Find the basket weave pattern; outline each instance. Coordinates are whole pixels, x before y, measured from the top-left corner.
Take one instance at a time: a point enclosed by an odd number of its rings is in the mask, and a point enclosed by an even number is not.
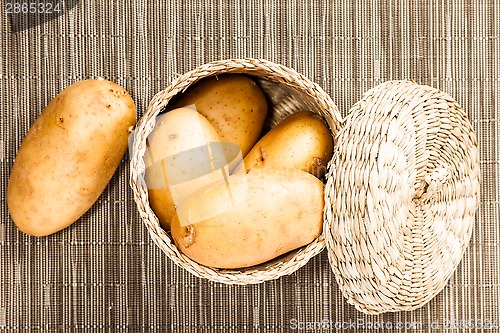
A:
[[[196,82],[206,77],[230,73],[242,73],[255,77],[268,97],[271,104],[269,119],[269,126],[271,127],[292,113],[307,110],[319,113],[329,125],[335,135],[340,128],[340,113],[329,96],[317,85],[292,69],[264,60],[256,59],[237,59],[217,61],[206,64],[178,77],[166,88],[153,97],[144,115],[138,123],[134,135],[131,160],[131,177],[130,182],[141,217],[146,226],[153,241],[173,261],[196,276],[206,278],[213,281],[231,284],[254,284],[277,278],[292,273],[307,263],[311,258],[319,253],[324,249],[325,244],[323,234],[306,246],[292,252],[267,263],[253,267],[239,270],[229,270],[215,269],[201,265],[190,259],[179,251],[168,234],[160,227],[158,219],[149,205],[148,192],[144,178],[145,166],[143,158],[146,148],[146,139],[155,127],[155,119],[165,108],[171,99],[176,95],[185,91]]]
[[[334,155],[330,165],[325,193],[327,203],[325,211],[325,236],[329,252],[329,259],[343,295],[359,310],[371,314],[401,310],[411,310],[422,306],[441,291],[459,263],[471,236],[479,199],[479,157],[476,139],[463,109],[448,95],[438,90],[406,81],[389,81],[365,93],[362,100],[353,106],[339,133]]]

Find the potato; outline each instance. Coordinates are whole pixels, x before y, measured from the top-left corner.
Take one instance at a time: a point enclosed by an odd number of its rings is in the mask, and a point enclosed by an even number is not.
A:
[[[227,181],[218,181],[192,194],[188,200],[178,208],[179,216],[174,216],[171,230],[176,246],[186,255],[200,264],[217,268],[240,268],[252,266],[265,262],[309,243],[321,234],[323,217],[323,183],[315,177],[301,170],[280,168],[252,169],[246,175],[231,175]],[[182,214],[186,219],[179,219]]]
[[[330,130],[320,116],[314,113],[306,111],[302,111],[294,114],[288,117],[277,125],[262,138],[258,141],[244,159],[245,166],[246,170],[265,167],[287,167],[296,168],[308,172],[320,178],[325,174],[327,164],[333,156],[333,138]]]
[[[172,108],[182,107],[190,105],[194,105],[197,111],[206,117],[215,128],[222,141],[235,143],[239,145],[243,156],[247,155],[251,148],[259,139],[267,113],[267,101],[265,95],[257,84],[248,76],[236,74],[227,74],[204,79],[197,84],[177,101]]]
[[[224,151],[225,145],[219,152],[217,144],[221,139],[214,128],[203,115],[190,108],[178,108],[157,117],[155,127],[148,137],[146,153],[144,158],[146,167],[145,179],[148,187],[149,200],[151,207],[157,216],[162,227],[166,230],[170,230],[170,222],[175,213],[175,205],[179,203],[193,192],[209,183],[224,178],[221,169],[231,161],[226,160],[228,152]]]
[[[72,224],[94,204],[104,190],[118,166],[127,148],[129,134],[136,117],[134,102],[129,94],[117,84],[102,79],[81,81],[69,86],[54,98],[35,121],[25,137],[17,154],[9,179],[7,195],[8,206],[11,217],[20,230],[30,235],[41,236],[52,234]]]

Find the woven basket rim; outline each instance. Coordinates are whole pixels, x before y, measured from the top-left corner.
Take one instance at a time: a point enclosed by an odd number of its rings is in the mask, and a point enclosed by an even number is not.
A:
[[[137,123],[132,146],[130,183],[141,219],[146,226],[153,241],[175,264],[187,270],[196,276],[218,282],[229,284],[253,284],[275,279],[294,272],[323,250],[325,246],[325,242],[323,233],[309,244],[288,254],[284,255],[285,263],[278,259],[256,266],[238,270],[218,269],[208,267],[200,264],[189,258],[179,251],[166,232],[160,227],[158,219],[149,205],[148,195],[143,177],[145,167],[143,159],[146,147],[145,140],[154,127],[156,116],[165,108],[172,97],[187,90],[190,86],[205,77],[229,73],[242,73],[256,76],[281,83],[298,90],[305,92],[321,106],[323,112],[322,116],[328,123],[334,137],[341,125],[341,118],[340,113],[329,95],[325,93],[321,87],[293,69],[272,62],[264,59],[244,58],[242,59],[231,59],[209,62],[175,78],[167,87],[156,94],[149,103],[145,113]]]

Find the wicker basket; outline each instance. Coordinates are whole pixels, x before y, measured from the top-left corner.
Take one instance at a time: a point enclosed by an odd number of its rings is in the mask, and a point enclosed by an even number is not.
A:
[[[180,252],[176,247],[171,238],[160,226],[157,217],[149,206],[148,193],[144,178],[145,166],[143,159],[146,148],[146,139],[154,128],[156,116],[163,111],[171,99],[176,95],[183,92],[199,80],[207,77],[229,73],[242,73],[253,76],[266,94],[271,104],[269,119],[266,128],[271,128],[290,114],[305,110],[313,111],[321,115],[331,128],[332,134],[336,134],[340,128],[340,114],[331,99],[320,87],[292,69],[265,60],[251,59],[238,59],[212,62],[197,68],[177,78],[165,89],[154,96],[144,115],[138,123],[135,131],[131,157],[131,185],[140,215],[148,230],[153,241],[177,264],[197,276],[218,282],[230,284],[254,284],[277,278],[292,273],[307,263],[311,258],[319,253],[324,249],[325,244],[323,234],[306,246],[291,252],[264,264],[241,270],[231,270],[215,269],[198,264]]]
[[[479,157],[476,139],[466,114],[450,96],[433,88],[406,81],[393,81],[382,84],[367,92],[361,101],[355,104],[340,129],[340,114],[330,98],[321,88],[293,70],[264,60],[242,59],[211,62],[179,77],[154,97],[136,128],[131,159],[131,184],[140,214],[153,240],[175,263],[197,276],[228,284],[255,284],[295,272],[326,246],[331,266],[343,295],[360,311],[370,314],[402,310],[411,310],[422,306],[442,290],[459,263],[471,236],[475,215],[479,202]],[[163,111],[172,98],[203,78],[226,73],[242,73],[253,76],[265,92],[272,106],[267,129],[271,128],[292,113],[304,110],[311,110],[321,115],[329,125],[335,138],[335,151],[326,175],[324,225],[323,234],[308,245],[262,265],[240,270],[215,269],[201,265],[179,252],[169,235],[160,227],[158,220],[149,205],[147,188],[144,180],[146,139],[154,128],[156,116]]]
[[[325,222],[324,228],[330,262],[342,293],[359,310],[369,314],[375,314],[388,311],[411,310],[422,306],[442,290],[459,263],[470,239],[479,201],[479,157],[476,139],[465,112],[450,96],[433,88],[406,81],[390,81],[376,87],[365,94],[361,101],[353,106],[337,137],[338,142],[327,176],[326,197]]]

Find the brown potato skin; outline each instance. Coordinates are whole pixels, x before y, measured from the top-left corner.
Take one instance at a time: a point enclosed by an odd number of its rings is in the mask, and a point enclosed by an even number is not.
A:
[[[249,153],[244,157],[244,162],[246,170],[267,167],[290,167],[305,171],[314,175],[320,179],[325,173],[327,164],[333,156],[333,138],[330,130],[326,124],[320,116],[312,112],[307,111],[303,111],[291,115],[277,125],[256,143]]]
[[[51,101],[35,121],[23,140],[16,157],[11,171],[7,193],[8,208],[13,221],[20,230],[30,235],[43,236],[54,233],[72,224],[94,204],[106,187],[117,168],[127,148],[130,129],[135,123],[136,115],[134,102],[126,90],[113,82],[99,79],[78,82],[66,88]]]
[[[215,268],[243,268],[263,263],[309,243],[321,234],[322,230],[324,201],[323,196],[324,185],[319,179],[301,170],[278,168],[267,168],[258,170],[251,170],[247,173],[246,178],[234,175],[229,177],[233,198],[241,198],[235,200],[236,204],[218,215],[199,222],[181,226],[178,215],[174,216],[171,227],[172,236],[179,250],[198,263]],[[226,184],[222,181],[214,183],[193,194],[187,210],[192,209],[190,216],[209,211],[214,207],[228,205]]]
[[[151,180],[157,180],[158,176],[157,171],[150,168],[151,164],[193,148],[206,145],[212,142],[216,142],[220,141],[219,136],[211,124],[204,116],[192,109],[186,108],[178,108],[158,116],[156,125],[154,129],[148,137],[148,144],[144,158],[146,166],[145,178],[148,185]],[[174,202],[169,186],[168,180],[162,170],[160,177],[164,180],[164,185],[160,188],[148,188],[148,193],[150,205],[159,220],[160,225],[164,230],[169,231],[171,219],[176,213]]]
[[[268,109],[267,100],[262,90],[250,77],[239,74],[226,74],[208,78],[202,80],[185,93],[170,109],[191,105],[195,105],[197,111],[207,118],[217,131],[222,141],[235,143],[239,145],[244,157],[260,137]]]
[[[175,214],[175,207],[171,192],[168,186],[162,189],[148,189],[148,193],[150,205],[154,212],[157,216],[160,224],[162,228],[166,231],[170,231],[170,225],[172,218]]]

